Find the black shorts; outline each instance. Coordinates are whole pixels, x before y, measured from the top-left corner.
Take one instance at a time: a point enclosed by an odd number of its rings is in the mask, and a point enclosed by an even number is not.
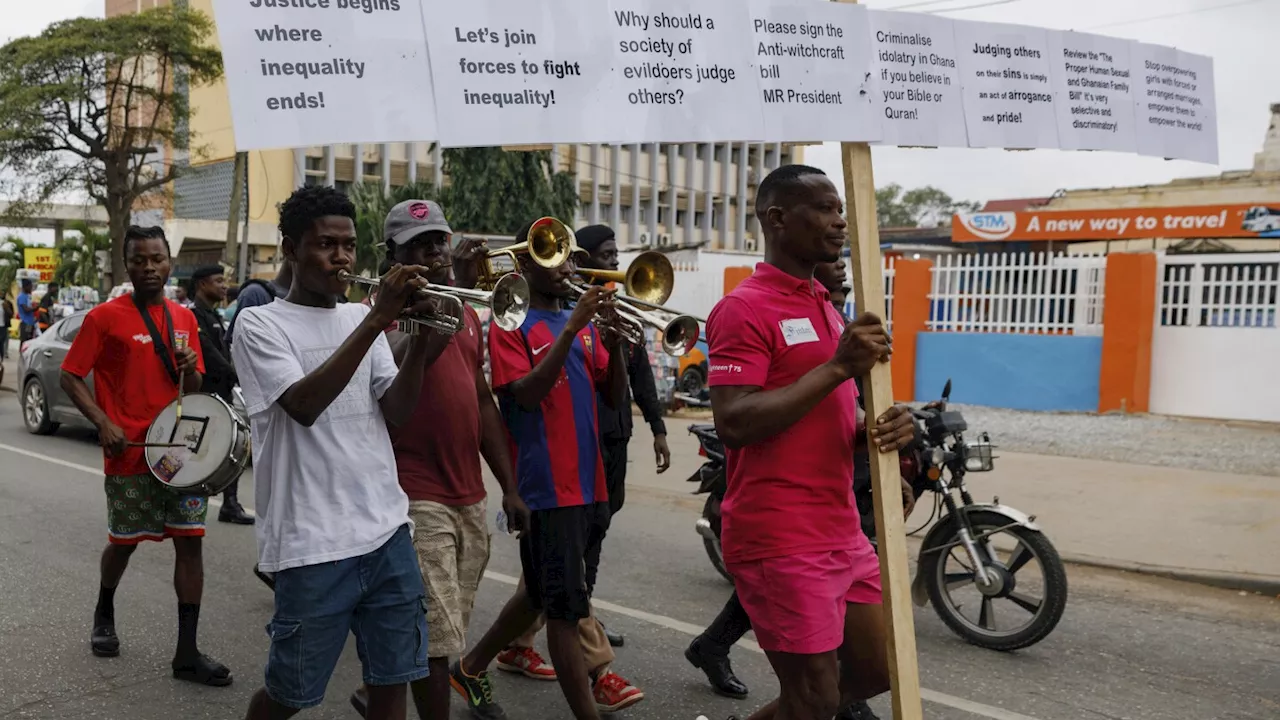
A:
[[[532,511],[531,528],[521,539],[520,546],[522,567],[527,593],[533,607],[545,613],[548,619],[575,621],[590,616],[590,593],[587,576],[586,560],[593,548],[598,549],[608,529],[611,514],[607,502],[589,505]]]

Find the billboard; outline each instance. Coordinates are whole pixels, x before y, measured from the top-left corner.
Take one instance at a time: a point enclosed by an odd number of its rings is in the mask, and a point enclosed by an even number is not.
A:
[[[1251,204],[1042,211],[983,212],[954,215],[952,226],[952,242],[1049,241],[1075,241],[1141,239],[1228,238],[1280,238],[1280,201],[1269,205]]]
[[[27,269],[39,271],[40,275],[40,282],[52,282],[56,266],[55,249],[47,247],[26,247],[24,251],[24,265]]]

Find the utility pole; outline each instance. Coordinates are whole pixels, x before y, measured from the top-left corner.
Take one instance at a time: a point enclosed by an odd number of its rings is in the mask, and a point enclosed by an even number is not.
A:
[[[241,213],[243,192],[247,174],[247,152],[237,152],[235,158],[225,244],[223,260],[224,265],[233,268],[234,279],[238,282],[242,281],[242,265],[239,261],[241,254],[239,250],[239,218]]]

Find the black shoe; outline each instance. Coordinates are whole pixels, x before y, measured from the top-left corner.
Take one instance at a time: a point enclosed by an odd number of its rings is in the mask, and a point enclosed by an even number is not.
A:
[[[362,689],[357,689],[350,697],[350,703],[359,715],[363,718],[367,716],[367,698]]]
[[[256,577],[257,577],[274,592],[275,588],[275,584],[274,575],[263,572],[255,564],[254,573]]]
[[[493,693],[490,675],[485,671],[476,676],[467,675],[461,670],[460,660],[450,664],[450,685],[464,700],[472,716],[478,720],[508,720],[505,712],[500,705],[493,700]]]
[[[601,622],[602,621],[597,620],[611,647],[623,647],[625,640],[624,636],[618,633],[612,631]]]
[[[880,720],[874,713],[869,706],[866,701],[858,701],[845,708],[836,716],[836,720]]]
[[[255,524],[255,518],[245,512],[245,511],[238,501],[233,498],[225,500],[219,512],[218,519],[221,522],[243,525],[251,525]]]
[[[92,654],[98,657],[115,657],[119,655],[119,640],[116,634],[113,621],[99,618],[95,618],[95,622],[91,634],[91,648]]]
[[[747,697],[750,689],[734,674],[727,655],[719,655],[707,652],[700,643],[701,638],[696,638],[685,652],[686,659],[695,667],[703,671],[716,693],[730,698],[741,699]]]

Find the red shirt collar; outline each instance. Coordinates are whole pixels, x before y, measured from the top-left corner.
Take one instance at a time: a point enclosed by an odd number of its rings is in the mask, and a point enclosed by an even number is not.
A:
[[[803,292],[826,300],[830,299],[830,294],[822,285],[811,278],[806,280],[795,277],[766,262],[760,262],[755,265],[754,276],[761,284],[782,294],[791,294]]]

